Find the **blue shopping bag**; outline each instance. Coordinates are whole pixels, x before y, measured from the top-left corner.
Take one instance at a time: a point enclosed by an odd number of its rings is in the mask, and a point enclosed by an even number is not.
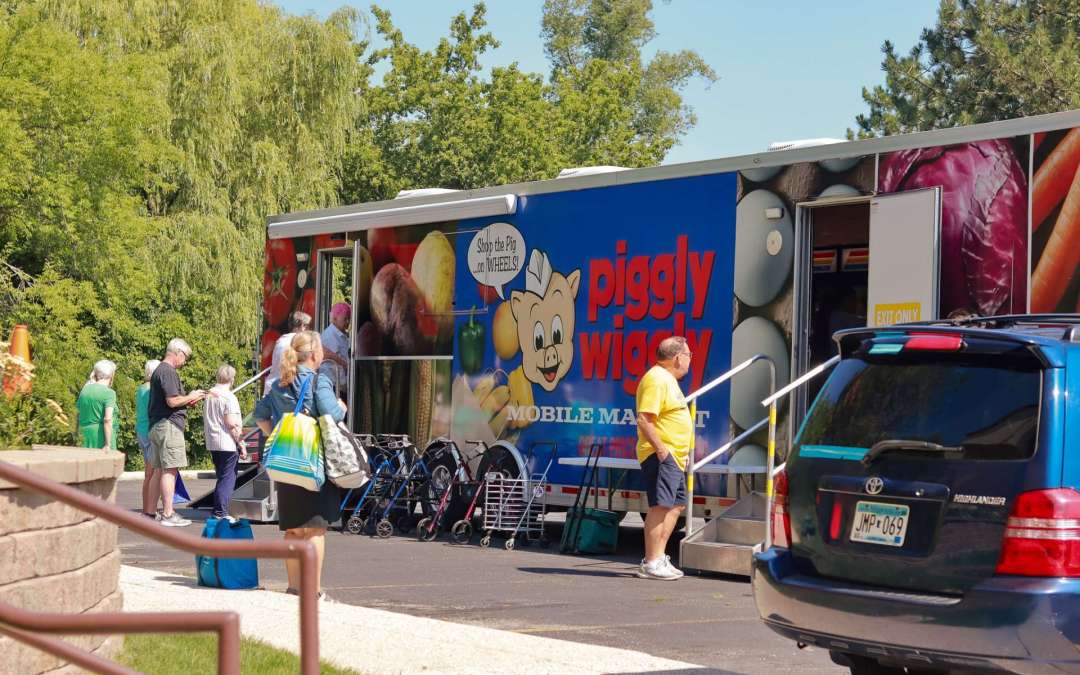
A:
[[[313,377],[309,375],[301,385],[294,411],[283,416],[274,428],[266,443],[267,453],[265,466],[268,476],[275,481],[299,486],[311,491],[319,491],[326,480],[318,420],[302,411],[305,396]]]
[[[199,555],[196,559],[196,569],[199,586],[229,589],[245,589],[257,587],[259,582],[258,573],[258,561],[254,558],[221,558]],[[253,533],[249,521],[245,519],[234,521],[212,517],[206,521],[202,534],[203,538],[213,539],[254,540]]]

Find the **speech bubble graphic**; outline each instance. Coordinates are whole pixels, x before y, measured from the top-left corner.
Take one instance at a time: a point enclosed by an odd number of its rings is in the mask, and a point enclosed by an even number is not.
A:
[[[470,244],[468,255],[468,265],[473,276],[481,284],[495,288],[499,298],[505,300],[503,287],[515,278],[525,264],[525,244],[523,236],[516,227],[508,223],[497,222],[489,225],[477,232]]]

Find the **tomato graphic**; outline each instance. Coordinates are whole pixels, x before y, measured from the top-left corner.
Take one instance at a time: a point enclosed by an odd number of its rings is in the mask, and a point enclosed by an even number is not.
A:
[[[478,291],[481,299],[484,304],[487,305],[491,304],[499,300],[497,289],[495,287],[479,283],[477,283]]]
[[[412,263],[419,245],[417,242],[410,244],[395,244],[390,247],[392,256],[395,261],[407,270],[411,272]]]
[[[397,235],[394,228],[379,228],[368,231],[368,246],[374,265],[374,271],[376,272],[388,263],[394,260],[393,247],[397,246]]]
[[[281,334],[279,331],[273,328],[269,328],[262,334],[260,345],[260,369],[264,369],[271,366],[274,347]]]
[[[308,289],[303,292],[298,310],[305,312],[314,319],[315,315],[316,296],[314,289]]]
[[[312,242],[312,260],[315,262],[317,250],[340,248],[346,246],[345,234],[323,234],[314,236]]]
[[[278,326],[284,323],[290,310],[295,295],[297,279],[297,269],[294,245],[291,239],[267,240],[266,247],[266,257],[263,286],[264,295],[263,302],[264,317],[268,326]]]

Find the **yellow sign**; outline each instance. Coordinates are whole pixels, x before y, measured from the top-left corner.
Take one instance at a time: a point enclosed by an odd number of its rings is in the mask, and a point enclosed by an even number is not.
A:
[[[875,326],[886,326],[901,323],[912,322],[921,320],[921,303],[917,302],[882,304],[875,305],[873,314]]]

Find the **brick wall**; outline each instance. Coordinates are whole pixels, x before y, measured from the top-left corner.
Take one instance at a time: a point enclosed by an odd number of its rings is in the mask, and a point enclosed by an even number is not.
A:
[[[122,610],[122,597],[118,588],[120,561],[116,526],[41,495],[0,480],[0,602],[34,611],[76,613],[100,611],[114,612]],[[33,451],[0,451],[0,460],[9,462],[55,481],[67,484],[114,503],[116,478],[123,470],[123,455],[117,452],[69,448],[36,447]],[[0,652],[3,656],[3,671],[14,673],[41,673],[70,672],[63,661],[0,635]],[[122,636],[77,636],[68,638],[73,644],[109,658],[118,653],[122,645]]]

